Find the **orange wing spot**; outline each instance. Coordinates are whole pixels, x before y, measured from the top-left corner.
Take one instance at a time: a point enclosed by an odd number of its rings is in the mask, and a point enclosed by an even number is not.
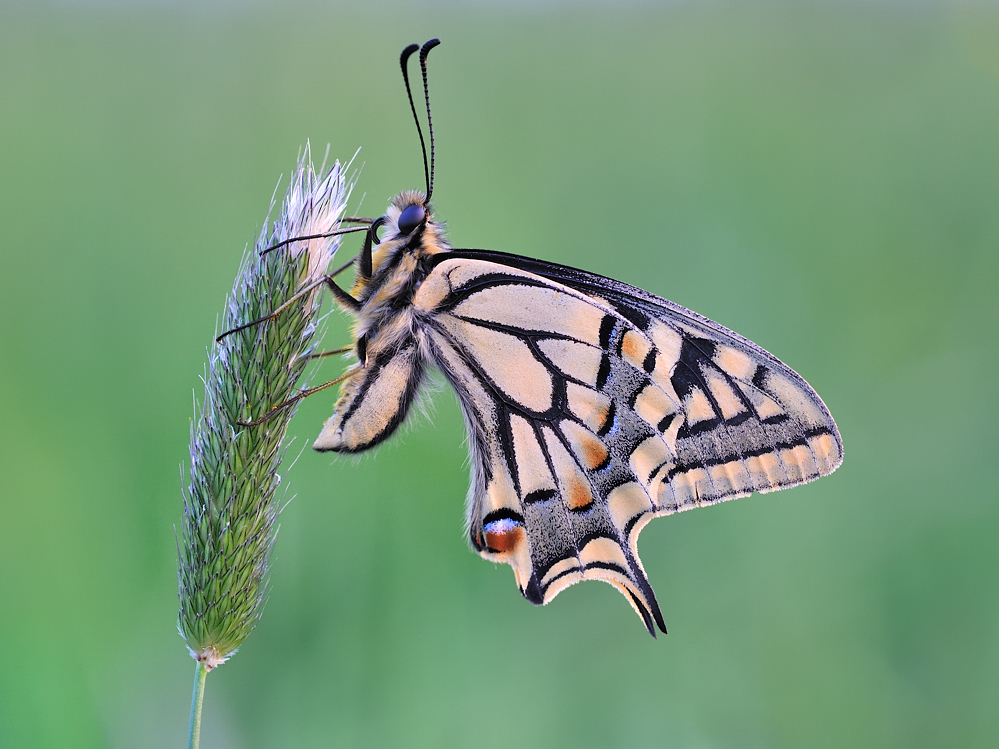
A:
[[[564,420],[559,424],[562,431],[568,439],[575,453],[589,470],[594,470],[602,465],[607,461],[609,454],[607,449],[597,436],[581,425],[572,421]]]
[[[651,349],[650,343],[639,333],[633,330],[628,330],[625,334],[622,340],[621,349],[623,356],[636,367],[641,367],[646,357]]]
[[[570,509],[577,510],[584,508],[593,503],[594,499],[592,492],[587,482],[583,481],[579,476],[571,476],[564,486],[565,496],[565,500]]]
[[[598,439],[587,439],[583,445],[583,454],[584,460],[588,468],[594,469],[604,463],[608,456],[608,452],[603,444]]]
[[[567,386],[567,395],[569,408],[571,412],[585,423],[591,430],[598,431],[604,427],[610,412],[611,400],[605,395],[589,388],[585,388],[570,382]]]
[[[607,421],[610,415],[610,404],[606,406],[602,406],[596,409],[587,423],[599,430],[603,430],[607,425]]]
[[[836,469],[842,461],[842,457],[838,445],[834,439],[830,434],[823,434],[809,440],[809,445],[814,453],[819,473],[823,475],[830,473]]]

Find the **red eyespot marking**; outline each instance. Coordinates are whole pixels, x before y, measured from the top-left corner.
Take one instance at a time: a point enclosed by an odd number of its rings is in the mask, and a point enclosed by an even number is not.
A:
[[[483,530],[487,549],[495,553],[506,553],[514,551],[524,540],[524,529],[522,524],[512,519],[505,518],[487,523]]]

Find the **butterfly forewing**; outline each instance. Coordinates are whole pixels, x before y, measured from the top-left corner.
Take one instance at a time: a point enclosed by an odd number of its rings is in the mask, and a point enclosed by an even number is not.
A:
[[[534,603],[546,603],[564,588],[583,579],[602,579],[621,589],[652,632],[654,624],[666,631],[659,609],[638,557],[637,540],[641,528],[652,517],[748,494],[795,485],[833,471],[842,458],[837,429],[820,399],[798,375],[754,344],[690,311],[632,287],[575,270],[499,253],[463,251],[440,254],[413,299],[421,350],[434,360],[457,390],[469,428],[474,471],[467,518],[471,542],[484,557],[512,564],[520,591]]]
[[[368,344],[365,365],[358,364],[348,371],[332,416],[326,423],[313,446],[319,451],[359,452],[374,446],[389,437],[405,418],[417,392],[424,373],[424,360],[419,351],[415,338],[408,334],[387,336],[384,331]]]

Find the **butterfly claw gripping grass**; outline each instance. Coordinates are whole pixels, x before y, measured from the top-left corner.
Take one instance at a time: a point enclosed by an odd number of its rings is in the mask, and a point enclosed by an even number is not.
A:
[[[275,537],[281,479],[277,471],[282,460],[287,427],[295,411],[294,402],[254,429],[240,426],[292,398],[313,350],[319,316],[321,286],[316,283],[327,271],[339,245],[340,237],[321,237],[290,244],[285,250],[261,254],[263,250],[294,237],[326,234],[338,228],[352,184],[338,162],[325,175],[314,172],[307,148],[292,178],[278,218],[268,232],[266,222],[253,251],[245,259],[226,304],[221,323],[223,331],[266,315],[299,294],[299,298],[266,325],[257,325],[234,332],[210,347],[203,402],[192,427],[189,480],[185,491],[178,577],[180,604],[178,626],[192,656],[208,671],[230,658],[252,630],[260,616],[267,589],[268,557]],[[312,284],[313,292],[300,293]]]

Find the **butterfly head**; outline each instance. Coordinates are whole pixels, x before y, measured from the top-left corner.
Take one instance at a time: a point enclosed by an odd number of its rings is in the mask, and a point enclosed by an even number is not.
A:
[[[433,215],[424,193],[419,191],[407,191],[395,196],[389,206],[385,215],[376,221],[371,260],[373,277],[379,277],[379,271],[398,262],[399,254],[408,252],[417,256],[442,251],[445,247],[442,227],[432,220]]]
[[[402,240],[418,239],[425,229],[431,219],[430,207],[426,200],[426,196],[421,191],[407,191],[395,196],[388,208],[383,226],[387,231],[387,237]]]

